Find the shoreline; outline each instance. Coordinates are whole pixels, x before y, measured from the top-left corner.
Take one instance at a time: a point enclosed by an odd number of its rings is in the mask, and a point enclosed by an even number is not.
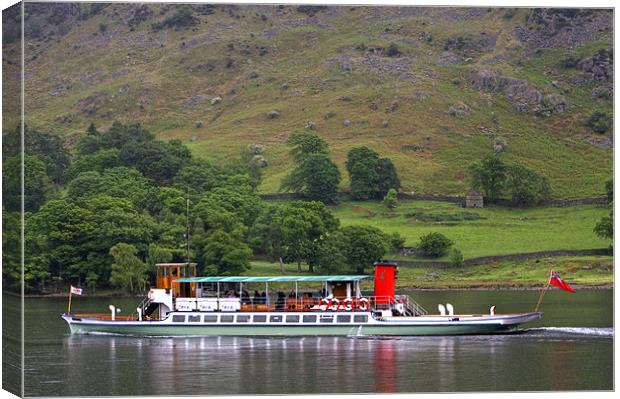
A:
[[[398,291],[412,292],[415,291],[538,291],[542,289],[541,285],[536,286],[524,286],[520,287],[510,286],[503,286],[487,287],[481,286],[459,287],[441,287],[435,288],[419,287],[405,287],[397,288]],[[137,295],[131,296],[119,293],[109,292],[104,293],[90,294],[83,295],[83,297],[110,298],[116,298],[120,297],[127,298],[140,298],[144,295]],[[589,289],[587,290],[614,290],[613,284],[593,285],[573,285],[571,286],[577,290]],[[26,294],[23,298],[67,298],[70,296],[66,293],[53,293],[49,294]],[[4,290],[2,293],[16,297],[21,297],[20,293]]]

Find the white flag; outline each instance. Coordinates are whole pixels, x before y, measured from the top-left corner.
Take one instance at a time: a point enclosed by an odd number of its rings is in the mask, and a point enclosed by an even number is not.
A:
[[[71,293],[74,294],[78,295],[82,295],[82,289],[80,288],[78,288],[71,286]]]

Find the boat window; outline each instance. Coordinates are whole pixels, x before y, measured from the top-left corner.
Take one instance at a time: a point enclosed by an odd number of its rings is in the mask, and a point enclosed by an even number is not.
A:
[[[188,318],[188,322],[200,322],[200,316],[197,315],[195,316],[190,315]]]
[[[297,315],[290,315],[286,316],[286,322],[289,323],[298,323],[300,319],[301,318]]]
[[[253,316],[253,321],[256,322],[266,322],[266,315],[257,315]]]
[[[272,322],[282,322],[282,316],[280,315],[271,315],[269,321]]]
[[[321,316],[320,319],[320,323],[332,323],[333,321],[333,316]]]
[[[238,315],[236,321],[241,323],[245,323],[250,321],[250,316],[248,315]]]
[[[302,320],[303,320],[304,323],[316,323],[316,319],[317,319],[316,315],[304,315]]]
[[[203,319],[203,322],[208,323],[213,323],[217,322],[217,315],[205,315]]]
[[[234,318],[234,316],[232,315],[222,315],[220,318],[220,322],[225,323],[232,323]]]
[[[351,316],[349,315],[338,315],[337,318],[337,322],[340,323],[347,323],[351,322]]]
[[[364,323],[368,321],[368,316],[366,315],[355,315],[354,318],[354,322],[362,322]]]
[[[185,322],[185,318],[187,318],[183,315],[173,315],[173,317],[172,321],[175,322]]]

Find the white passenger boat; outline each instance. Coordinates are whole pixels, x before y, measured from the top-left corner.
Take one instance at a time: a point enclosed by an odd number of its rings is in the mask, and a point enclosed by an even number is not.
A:
[[[207,336],[233,335],[238,336],[361,335],[386,335],[393,336],[426,335],[490,334],[516,331],[523,324],[542,317],[542,313],[495,314],[493,306],[484,314],[457,314],[451,304],[438,305],[439,314],[431,315],[421,306],[407,295],[395,295],[397,264],[388,262],[376,262],[374,268],[374,295],[363,295],[360,283],[373,277],[360,275],[247,277],[195,277],[196,264],[157,264],[157,282],[132,316],[116,316],[116,307],[110,306],[110,314],[79,314],[67,313],[60,315],[68,324],[72,333],[106,333],[142,336],[174,336],[178,335]],[[291,288],[287,295],[283,291],[283,284]]]

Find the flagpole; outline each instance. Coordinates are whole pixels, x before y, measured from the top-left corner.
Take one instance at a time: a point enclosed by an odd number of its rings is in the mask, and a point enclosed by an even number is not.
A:
[[[552,270],[550,270],[549,275],[549,279],[548,279],[546,284],[542,290],[539,296],[534,312],[537,312],[541,303],[543,298],[546,291],[550,285],[551,280],[551,276]]]
[[[72,295],[72,290],[70,287],[70,292],[68,304],[68,309],[67,314],[70,314],[71,305]]]

